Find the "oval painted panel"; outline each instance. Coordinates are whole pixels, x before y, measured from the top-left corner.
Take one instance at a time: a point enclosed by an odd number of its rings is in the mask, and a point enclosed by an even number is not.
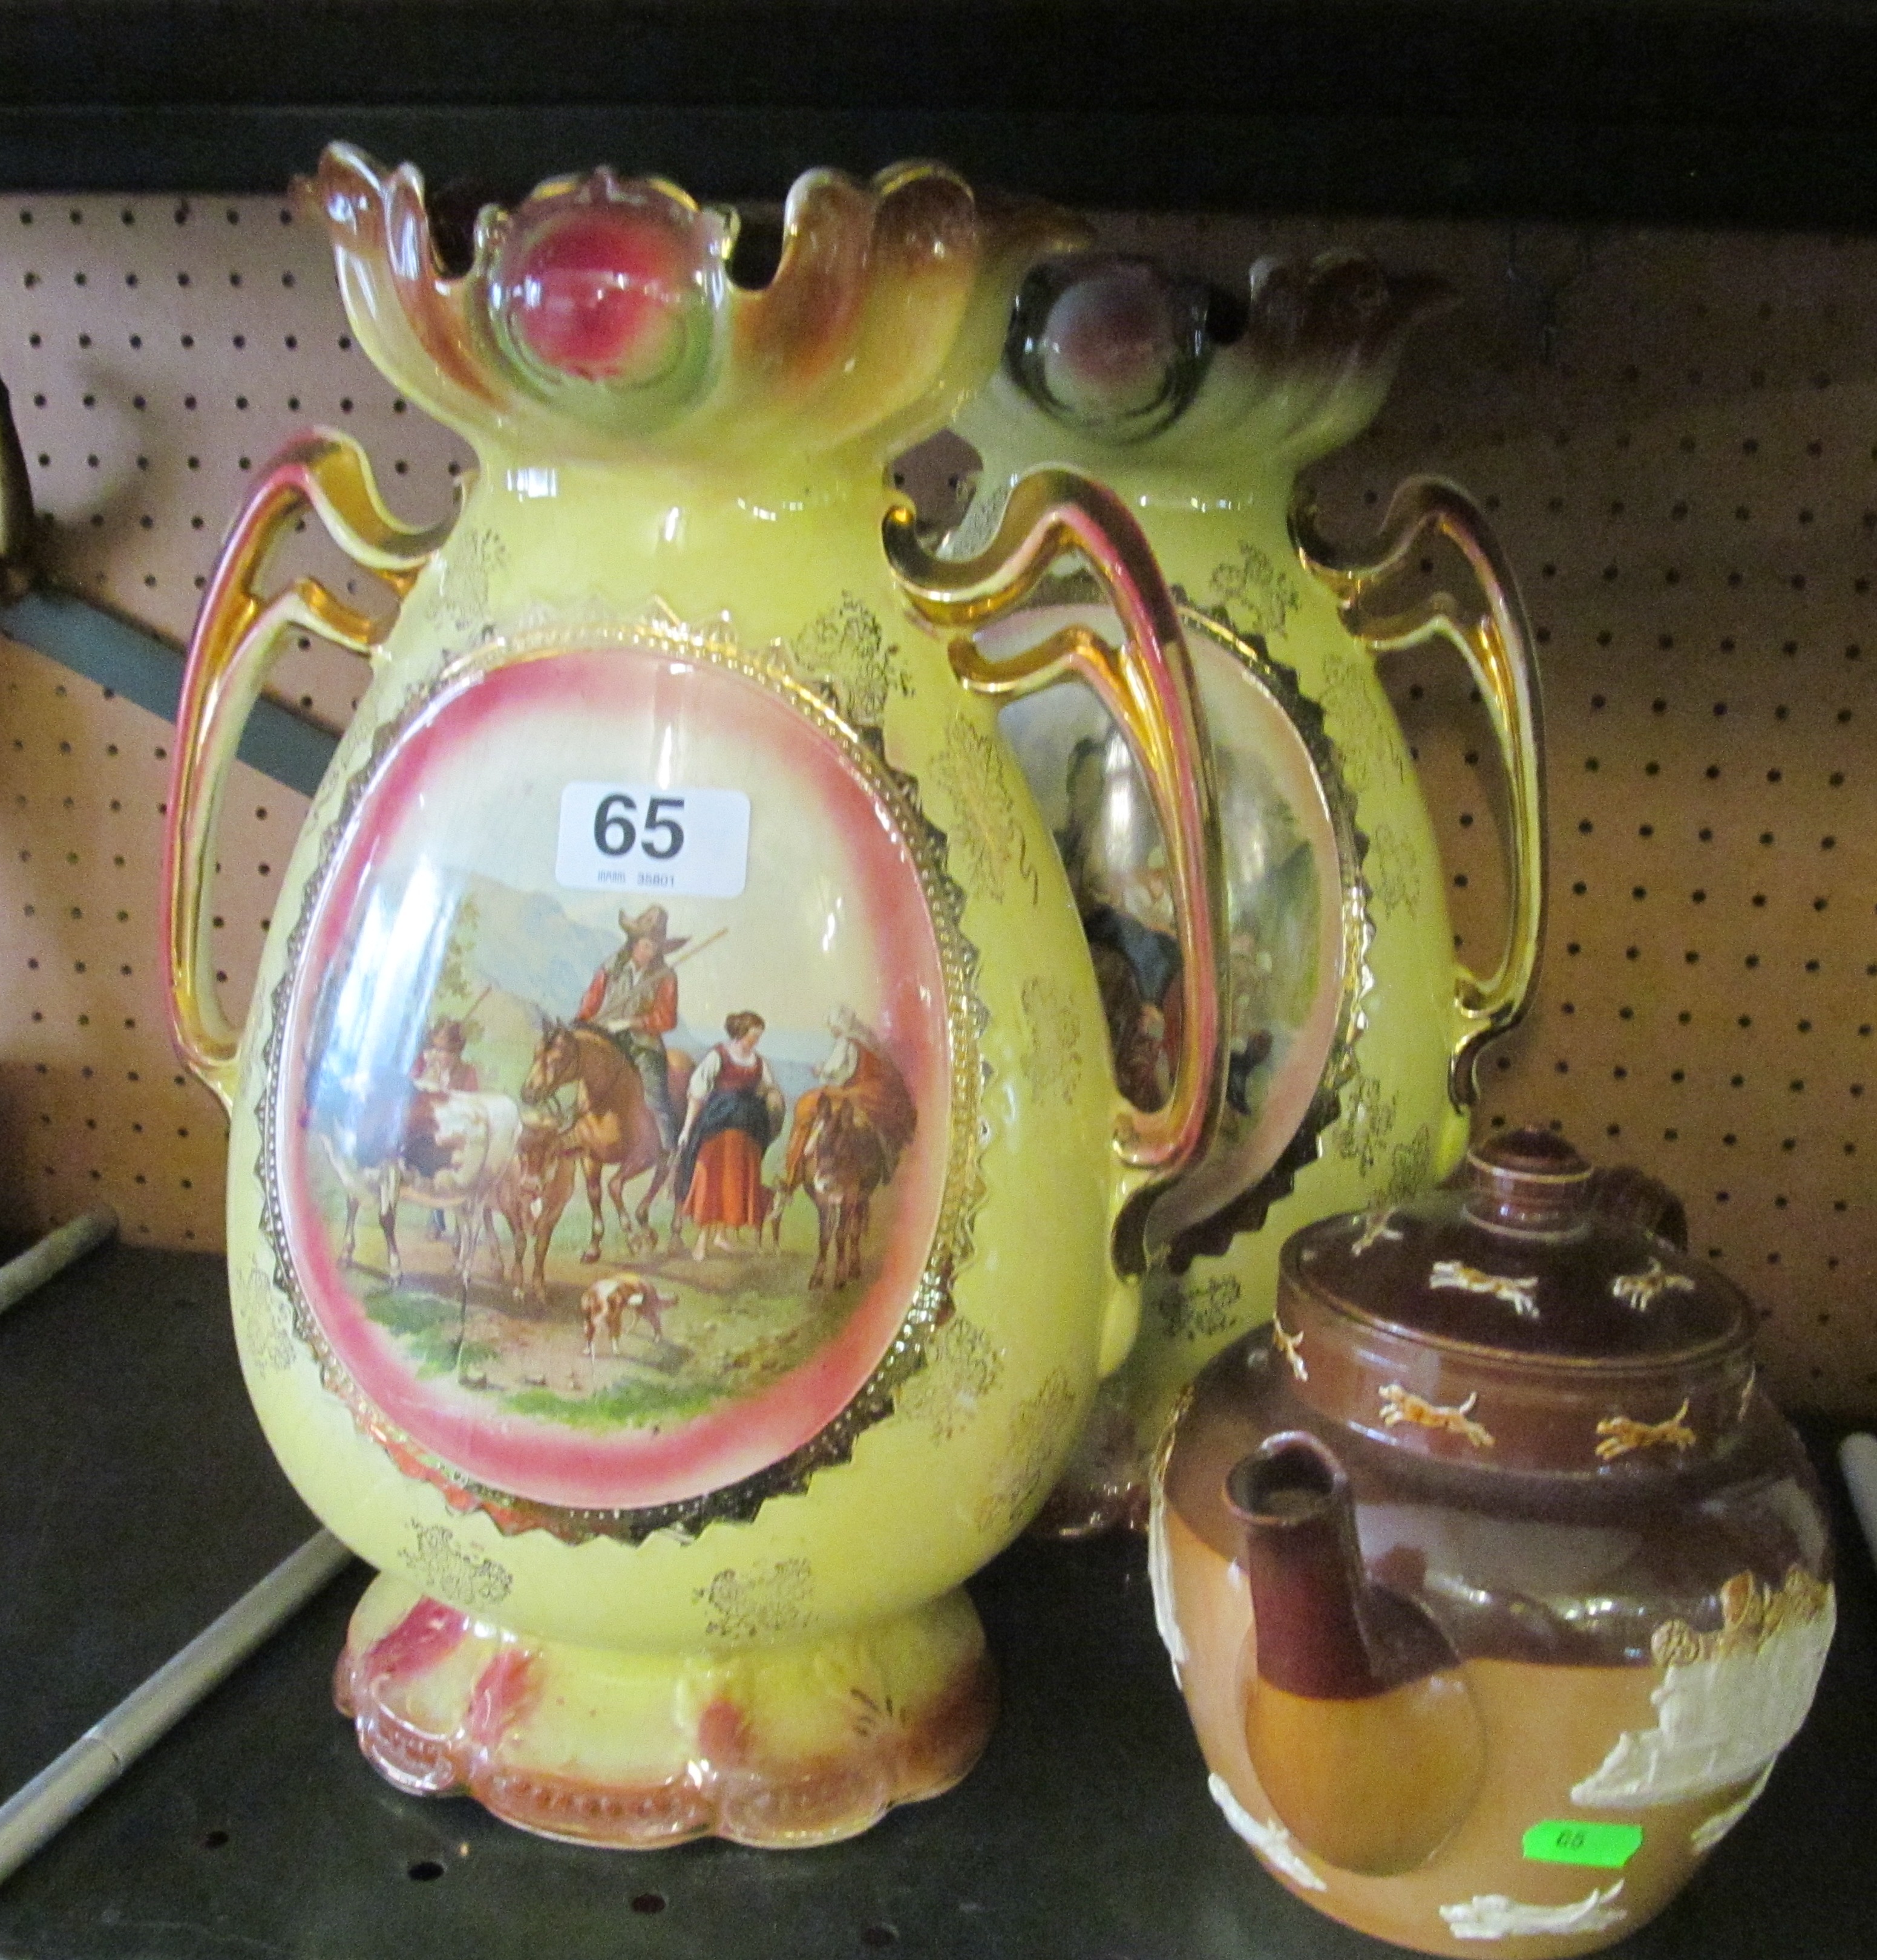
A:
[[[1304,1123],[1333,1061],[1353,966],[1345,883],[1353,874],[1353,841],[1343,842],[1319,764],[1275,685],[1203,630],[1188,633],[1215,757],[1228,894],[1225,1109],[1209,1155],[1157,1201],[1149,1231],[1164,1241],[1223,1209],[1271,1172]],[[1005,708],[999,720],[1063,853],[1096,966],[1119,1087],[1138,1107],[1159,1108],[1169,1094],[1181,1003],[1179,959],[1164,842],[1144,780],[1119,729],[1087,689],[1063,686]],[[1033,607],[983,639],[988,652],[1005,655],[1068,624],[1085,625],[1113,641],[1122,631],[1114,613],[1099,606]]]
[[[744,674],[645,649],[610,646],[547,654],[471,674],[425,705],[383,754],[327,861],[288,1004],[271,1120],[280,1217],[295,1277],[322,1339],[365,1399],[413,1443],[467,1478],[534,1503],[576,1508],[652,1508],[725,1488],[787,1458],[840,1415],[882,1360],[915,1293],[940,1214],[948,1119],[947,1004],[939,951],[913,852],[838,738]]]

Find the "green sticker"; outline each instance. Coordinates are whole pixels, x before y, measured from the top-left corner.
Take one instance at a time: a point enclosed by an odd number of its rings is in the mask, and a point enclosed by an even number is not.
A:
[[[1635,1854],[1643,1843],[1643,1831],[1637,1825],[1550,1819],[1528,1827],[1522,1839],[1522,1853],[1527,1860],[1614,1869],[1622,1869]]]

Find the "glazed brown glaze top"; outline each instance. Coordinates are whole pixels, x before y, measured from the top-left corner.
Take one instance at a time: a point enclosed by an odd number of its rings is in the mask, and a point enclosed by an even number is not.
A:
[[[1418,1453],[1492,1467],[1600,1473],[1614,1465],[1681,1464],[1713,1454],[1739,1428],[1751,1390],[1750,1314],[1743,1294],[1667,1240],[1598,1209],[1592,1167],[1551,1132],[1528,1129],[1487,1141],[1470,1154],[1464,1188],[1359,1217],[1327,1220],[1297,1233],[1283,1251],[1275,1339],[1291,1362],[1298,1398],[1330,1418]]]
[[[1811,1582],[1828,1578],[1831,1557],[1817,1487],[1797,1440],[1754,1382],[1745,1297],[1642,1222],[1673,1220],[1672,1197],[1640,1171],[1592,1170],[1558,1138],[1524,1131],[1480,1146],[1460,1189],[1307,1227],[1285,1247],[1273,1322],[1221,1352],[1195,1380],[1161,1473],[1165,1509],[1215,1558],[1264,1580],[1264,1608],[1303,1634],[1277,1643],[1276,1669],[1330,1623],[1285,1603],[1342,1599],[1343,1634],[1363,1632],[1362,1662],[1350,1638],[1334,1637],[1343,1699],[1369,1697],[1394,1672],[1376,1661],[1376,1616],[1397,1599],[1423,1609],[1457,1654],[1580,1666],[1649,1665],[1661,1626],[1681,1621],[1705,1634],[1728,1624],[1722,1589],[1738,1581],[1778,1593],[1795,1567]],[[1296,1526],[1347,1489],[1362,1566],[1330,1583],[1327,1551]]]

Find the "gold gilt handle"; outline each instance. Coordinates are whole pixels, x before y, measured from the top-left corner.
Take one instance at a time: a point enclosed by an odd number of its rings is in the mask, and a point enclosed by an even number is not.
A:
[[[239,1032],[224,1014],[215,986],[213,950],[206,926],[212,848],[228,774],[246,720],[289,633],[311,632],[368,657],[378,653],[385,635],[368,616],[344,604],[314,580],[301,578],[268,599],[257,588],[267,558],[301,512],[311,510],[343,551],[384,579],[402,603],[424,563],[449,533],[454,517],[432,528],[408,528],[391,515],[379,497],[365,452],[346,436],[312,431],[293,440],[274,458],[232,527],[207,588],[191,639],[180,702],[166,825],[164,937],[167,952],[170,1017],[173,1037],[186,1063],[229,1109],[235,1092]]]
[[[885,549],[903,591],[919,616],[937,627],[967,629],[950,644],[952,669],[967,688],[1001,703],[1073,677],[1089,685],[1127,737],[1149,785],[1166,845],[1177,903],[1177,931],[1186,986],[1181,1042],[1171,1096],[1161,1110],[1147,1112],[1120,1102],[1115,1118],[1117,1148],[1123,1166],[1165,1178],[1193,1160],[1209,1138],[1221,1087],[1219,952],[1223,888],[1210,748],[1205,738],[1190,663],[1174,604],[1139,527],[1120,501],[1102,487],[1068,470],[1044,468],[1024,476],[1013,488],[996,537],[982,556],[961,563],[935,558],[916,541],[910,509],[896,509],[884,523]],[[1126,628],[1126,643],[1117,648],[1082,626],[1066,627],[1021,655],[988,662],[968,634],[1019,606],[1064,551],[1074,549],[1090,564]]]
[[[1540,682],[1525,616],[1513,577],[1481,512],[1465,492],[1445,479],[1418,476],[1404,481],[1392,500],[1381,533],[1379,554],[1360,562],[1340,554],[1317,531],[1311,503],[1301,492],[1291,511],[1291,536],[1304,565],[1335,594],[1345,625],[1376,655],[1444,639],[1467,658],[1488,707],[1509,784],[1512,899],[1507,942],[1496,970],[1483,979],[1464,967],[1457,971],[1449,1087],[1455,1106],[1464,1109],[1474,1100],[1474,1067],[1482,1045],[1516,1024],[1528,1005],[1540,957],[1543,929],[1546,851]],[[1468,616],[1443,593],[1407,613],[1383,619],[1358,618],[1364,596],[1396,573],[1429,534],[1446,538],[1461,551],[1478,580],[1484,608]]]

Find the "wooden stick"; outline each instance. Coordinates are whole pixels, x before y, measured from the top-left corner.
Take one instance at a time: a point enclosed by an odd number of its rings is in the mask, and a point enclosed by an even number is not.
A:
[[[719,928],[704,939],[687,947],[674,956],[666,963],[668,968],[673,969],[694,957],[725,937],[728,931],[728,926]]]

